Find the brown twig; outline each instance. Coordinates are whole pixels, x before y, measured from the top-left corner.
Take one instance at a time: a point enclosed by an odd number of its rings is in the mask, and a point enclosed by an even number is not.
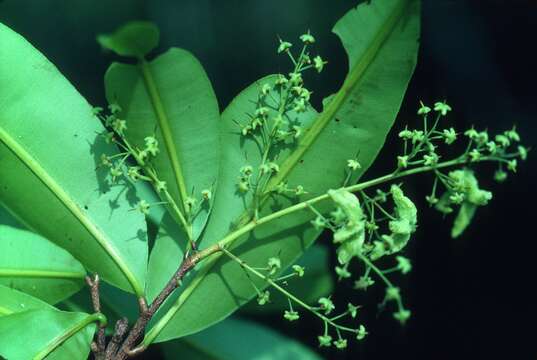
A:
[[[136,343],[145,331],[145,327],[161,306],[179,285],[184,276],[196,266],[200,261],[217,252],[221,251],[219,244],[216,244],[203,250],[194,253],[183,259],[182,263],[163,289],[149,306],[146,311],[141,312],[139,317],[116,354],[112,359],[117,360],[124,360],[128,358],[139,354],[144,351],[146,347],[144,345],[136,346]]]
[[[112,360],[115,356],[128,329],[128,318],[122,318],[116,322],[115,327],[114,333],[111,339],[106,348],[105,356],[104,360]]]
[[[85,277],[86,282],[90,290],[91,299],[94,310],[97,314],[101,312],[100,299],[99,288],[100,280],[98,274],[95,274],[92,279],[89,275]],[[106,324],[100,324],[97,332],[96,341],[92,344],[91,348],[94,354],[96,360],[100,360],[104,359],[104,354],[106,345],[105,332]]]

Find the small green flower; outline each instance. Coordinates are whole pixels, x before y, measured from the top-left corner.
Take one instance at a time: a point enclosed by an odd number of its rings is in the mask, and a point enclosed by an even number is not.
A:
[[[147,136],[149,137],[145,137],[144,142],[145,140],[145,150],[153,156],[156,156],[159,151],[158,146],[158,142],[156,138],[152,136]]]
[[[296,113],[301,113],[306,111],[306,103],[304,99],[302,98],[298,98],[294,100],[294,104],[293,111],[298,112]]]
[[[295,189],[295,194],[298,195],[306,194],[302,185],[298,185]]]
[[[402,309],[402,307],[399,311],[393,314],[394,318],[399,321],[403,326],[411,316],[411,314],[410,310]]]
[[[396,256],[397,264],[398,262],[397,267],[401,272],[402,274],[406,274],[410,272],[412,268],[412,265],[410,259],[407,258],[402,256]]]
[[[261,117],[265,118],[269,113],[269,108],[267,107],[265,107],[261,106],[263,107],[258,107],[255,111],[255,115]]]
[[[324,68],[324,66],[328,63],[322,59],[318,54],[313,60],[314,67],[319,74]]]
[[[332,312],[335,308],[335,306],[332,301],[331,299],[325,297],[321,297],[318,301],[321,307],[321,308],[325,313],[327,315]]]
[[[100,162],[102,166],[110,167],[112,166],[112,162],[110,157],[109,156],[105,154],[101,154],[100,158]]]
[[[453,144],[456,140],[457,138],[457,134],[453,128],[448,128],[450,129],[444,129],[442,135],[446,144],[449,145]]]
[[[211,200],[212,196],[212,194],[211,190],[207,189],[205,189],[201,191],[202,198],[205,200]]]
[[[150,205],[148,202],[144,200],[140,200],[136,206],[136,209],[142,213],[142,214],[147,215],[149,214],[150,206]]]
[[[300,36],[300,40],[305,44],[311,44],[315,43],[315,39],[311,34],[309,30],[308,31],[307,33]]]
[[[268,95],[270,92],[272,88],[270,84],[266,83],[261,87],[261,94],[264,96]]]
[[[186,197],[184,201],[184,204],[186,208],[190,210],[193,209],[197,202],[197,200],[195,198],[191,197]]]
[[[285,310],[284,314],[284,318],[289,321],[295,321],[299,319],[300,317],[298,313],[298,312],[290,310]]]
[[[319,230],[325,228],[327,224],[326,223],[325,219],[321,216],[317,216],[314,220],[311,221],[312,224],[316,230]]]
[[[167,186],[165,181],[157,181],[155,185],[156,191],[159,193],[166,190]]]
[[[273,275],[281,269],[281,260],[277,257],[272,257],[268,259],[268,263],[269,273],[271,275]]]
[[[515,142],[519,142],[520,141],[520,137],[517,131],[515,126],[510,130],[505,132],[504,134],[511,140]]]
[[[477,139],[478,133],[473,127],[464,132],[464,135],[473,140]]]
[[[297,125],[293,125],[292,129],[294,133],[293,137],[296,139],[300,137],[302,133],[302,129],[301,127]]]
[[[424,158],[424,165],[427,166],[436,166],[439,160],[439,156],[434,152],[429,154],[424,155],[423,160]]]
[[[108,108],[112,114],[116,114],[122,111],[122,107],[121,109],[120,105],[115,102],[110,104],[109,104]]]
[[[335,269],[336,274],[338,275],[339,279],[345,278],[349,278],[351,277],[351,273],[345,268],[344,267],[336,266]]]
[[[360,325],[358,329],[356,339],[360,341],[361,340],[362,340],[366,337],[368,333],[364,325]]]
[[[277,50],[278,54],[289,51],[289,50],[292,46],[291,42],[283,41],[280,39],[279,41],[280,43]]]
[[[128,177],[134,181],[136,181],[139,179],[141,174],[140,173],[141,168],[138,166],[131,166],[130,168],[129,166],[127,173]]]
[[[322,347],[330,347],[332,342],[332,337],[329,335],[328,334],[324,335],[318,336],[319,346]]]
[[[508,176],[507,172],[504,171],[500,169],[501,170],[497,170],[494,175],[494,180],[500,183],[504,182],[507,178]]]
[[[425,197],[425,198],[428,204],[431,206],[435,205],[439,200],[436,196],[432,195],[428,196]]]
[[[469,153],[470,161],[472,162],[476,162],[480,160],[482,156],[481,155],[480,151],[479,151],[476,149],[472,149]]]
[[[250,176],[253,172],[253,167],[249,165],[245,165],[240,168],[240,173],[245,176]]]
[[[92,110],[92,114],[94,115],[98,115],[102,113],[103,112],[103,108],[101,107],[93,107]]]
[[[398,136],[403,139],[405,140],[409,140],[411,139],[413,134],[412,131],[411,131],[406,128],[403,131],[399,132]]]
[[[520,158],[524,161],[526,160],[528,155],[528,151],[524,146],[520,145],[518,147],[518,151]]]
[[[464,201],[465,197],[464,193],[458,192],[456,192],[449,196],[449,201],[454,204],[459,205]]]
[[[267,290],[264,291],[259,293],[258,296],[257,301],[260,306],[264,305],[268,303],[270,299],[270,292]]]
[[[299,265],[293,265],[292,268],[294,273],[299,277],[303,277],[305,273],[305,268]]]
[[[347,348],[347,340],[345,339],[339,339],[333,342],[335,343],[333,343],[336,347],[337,349],[342,350],[346,348]]]
[[[283,86],[283,85],[287,84],[288,80],[284,75],[280,74],[278,74],[278,78],[275,81],[275,85],[279,86]]]
[[[512,172],[516,172],[517,168],[517,160],[515,159],[513,159],[507,162],[507,169]]]
[[[431,110],[431,108],[427,106],[420,100],[420,107],[417,112],[418,115],[427,115]]]
[[[403,156],[398,156],[397,158],[398,168],[407,168],[408,166],[408,161],[409,159],[407,155]]]
[[[241,180],[237,185],[240,192],[245,193],[249,191],[250,189],[250,187],[249,182],[245,181],[246,180]]]
[[[353,159],[349,159],[348,161],[347,159],[347,167],[351,169],[353,171],[355,171],[361,168],[361,166],[359,162],[357,160]]]
[[[488,132],[486,131],[480,131],[475,138],[475,140],[478,145],[482,145],[486,144],[489,140]]]
[[[310,100],[312,92],[305,88],[301,88],[301,90],[299,94],[299,96],[307,102]]]
[[[120,166],[115,166],[110,168],[110,173],[112,177],[112,181],[114,181],[115,183],[116,178],[117,178],[123,175],[123,174],[122,170]]]
[[[509,146],[510,146],[510,140],[507,136],[500,134],[495,136],[495,141],[501,146],[505,148]]]
[[[412,133],[412,143],[414,144],[424,141],[425,137],[424,132],[420,130],[413,130]]]
[[[117,118],[113,121],[112,126],[113,130],[119,134],[122,135],[127,128],[127,125],[125,120],[122,120]]]
[[[497,152],[498,148],[496,143],[492,141],[490,141],[486,143],[487,151],[491,154],[495,154]]]
[[[361,306],[356,306],[350,303],[349,302],[347,306],[348,310],[348,311],[352,318],[356,318],[358,311],[358,310],[360,307]]]
[[[373,279],[368,276],[362,276],[358,279],[360,280],[355,281],[354,285],[354,289],[363,290],[367,290],[368,287],[373,285],[375,282]]]
[[[443,102],[436,102],[434,105],[434,110],[438,112],[443,116],[446,116],[448,112],[452,110],[452,109],[445,101]]]
[[[294,72],[289,74],[289,81],[293,86],[301,85],[303,82],[302,76],[300,72]]]
[[[386,288],[386,293],[385,297],[386,301],[394,300],[395,301],[399,301],[401,297],[400,294],[400,290],[398,287],[390,286]]]

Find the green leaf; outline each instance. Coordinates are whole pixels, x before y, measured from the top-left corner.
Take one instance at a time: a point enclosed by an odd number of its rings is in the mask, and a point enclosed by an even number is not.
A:
[[[1,285],[0,286],[0,317],[10,315],[14,313],[22,312],[34,309],[52,309],[53,307],[45,302],[38,299],[29,295],[14,289]]]
[[[46,359],[61,359],[86,360],[89,353],[90,346],[96,327],[95,323],[100,315],[90,315],[83,313],[73,313],[65,312],[54,309],[36,309],[0,317],[0,355],[10,360]]]
[[[329,250],[326,246],[315,245],[307,249],[303,255],[296,263],[306,269],[303,277],[294,277],[287,280],[289,290],[296,296],[305,302],[310,304],[315,303],[321,297],[327,296],[333,292],[334,284],[332,272],[329,267],[330,263]],[[271,302],[260,307],[255,300],[249,302],[241,311],[253,315],[263,312],[282,312],[290,307],[287,298],[280,294],[275,293],[271,294]],[[286,275],[293,272],[290,268],[281,275]]]
[[[460,236],[470,224],[475,214],[477,207],[486,205],[492,197],[492,193],[488,191],[479,188],[478,180],[470,169],[466,169],[451,171],[449,174],[450,179],[454,182],[457,192],[464,194],[464,201],[461,205],[458,213],[454,221],[451,233],[452,238],[456,238]],[[442,198],[446,197],[448,198],[454,191],[447,191]]]
[[[152,301],[164,287],[171,277],[177,270],[184,256],[185,235],[182,230],[169,214],[164,216],[160,225],[153,249],[152,250],[149,259],[148,272],[146,290],[148,301]]]
[[[191,53],[181,49],[173,48],[150,62],[143,60],[137,65],[115,63],[111,65],[105,76],[107,98],[110,103],[117,102],[123,110],[119,115],[126,119],[128,128],[125,133],[128,140],[139,148],[144,148],[144,138],[154,134],[159,144],[159,152],[152,163],[160,179],[166,182],[167,188],[179,208],[184,212],[184,202],[187,197],[195,197],[200,203],[202,190],[214,188],[218,172],[220,143],[218,136],[218,122],[220,118],[217,101],[209,80],[201,65]],[[194,240],[198,237],[206,223],[210,207],[205,202],[195,219],[192,230]]]
[[[0,114],[0,166],[2,173],[0,180],[0,200],[26,227],[42,235],[68,251],[91,271],[98,272],[102,278],[117,286],[141,295],[144,287],[147,259],[146,225],[142,214],[130,210],[138,200],[133,186],[118,185],[110,186],[105,182],[106,170],[96,168],[102,154],[113,154],[118,151],[111,145],[106,144],[98,134],[103,132],[104,128],[92,113],[92,108],[50,62],[24,39],[0,23],[0,102],[2,110]]]
[[[225,259],[218,260],[220,255],[216,255],[196,273],[189,276],[181,288],[183,290],[171,306],[169,314],[165,315],[167,307],[158,312],[156,319],[149,326],[153,327],[150,338],[159,332],[158,342],[196,332],[213,323],[222,319],[241,305],[249,301],[253,294],[253,288],[249,279],[241,268]],[[268,76],[244,90],[228,107],[222,115],[221,132],[223,151],[221,163],[226,165],[221,167],[215,202],[211,219],[200,240],[202,248],[225,236],[236,223],[235,220],[252,210],[244,206],[251,200],[251,196],[244,197],[235,190],[240,167],[247,163],[257,167],[262,161],[255,141],[243,141],[235,121],[244,122],[252,108],[252,101],[256,100],[259,89],[265,82],[275,82],[277,76]],[[282,230],[282,225],[261,228],[264,233],[256,232],[254,238],[250,239],[254,243],[263,243],[261,252],[252,244],[248,244],[238,254],[246,261],[256,266],[265,266],[268,258],[278,255],[286,265],[295,260],[307,246],[297,235],[292,240],[280,233],[278,241],[269,242],[266,238]],[[303,123],[307,124],[311,122],[317,113],[312,109],[300,115]],[[190,311],[198,313],[198,306],[206,307],[204,312],[196,319],[184,316]],[[305,225],[306,232],[317,232],[309,226]],[[168,265],[168,268],[177,267],[177,260]],[[290,154],[291,149],[285,149],[280,155]],[[214,267],[214,275],[204,276]],[[220,300],[216,303],[209,300],[215,296]],[[299,214],[300,219],[298,224],[303,224],[303,214]],[[150,265],[149,278],[153,272]],[[258,287],[266,286],[259,282]],[[310,242],[314,238],[309,236]],[[244,153],[248,154],[247,160]]]
[[[139,21],[133,21],[126,24],[110,34],[102,34],[97,37],[98,43],[104,48],[112,51],[122,56],[139,57],[143,57],[156,47],[158,46],[159,40],[159,30],[157,26],[151,22]]]
[[[299,343],[261,325],[250,321],[234,319],[228,319],[204,331],[177,341],[165,343],[162,347],[166,359],[174,359],[183,358],[191,360],[266,360],[270,359],[317,360],[322,359],[316,353]]]
[[[357,180],[370,165],[380,150],[393,123],[416,63],[419,32],[419,2],[412,0],[377,0],[369,4],[363,4],[347,13],[335,26],[334,31],[340,36],[349,56],[349,73],[342,87],[326,105],[324,111],[318,116],[311,109],[300,119],[306,129],[296,148],[279,154],[280,171],[271,181],[272,188],[285,180],[292,187],[302,184],[310,197],[342,185],[346,175],[344,170],[348,159],[358,158],[362,168],[352,180]],[[255,295],[251,282],[241,267],[226,258],[217,255],[204,263],[194,277],[187,283],[167,314],[155,321],[144,342],[162,341],[187,335],[200,330],[224,318]],[[238,193],[236,185],[239,167],[248,163],[254,166],[259,163],[260,152],[248,141],[243,140],[234,121],[243,122],[254,111],[259,89],[265,82],[271,81],[270,77],[259,81],[240,93],[222,114],[222,160],[213,214],[201,241],[203,248],[221,239],[232,230],[248,222],[252,214],[248,196],[243,199]],[[265,266],[268,258],[278,254],[284,268],[296,260],[305,249],[316,239],[320,232],[311,226],[312,215],[307,212],[299,212],[255,228],[253,232],[234,241],[230,248],[233,253],[254,267]],[[275,201],[267,197],[262,205],[261,216],[291,204],[295,201],[280,198]],[[258,287],[267,285],[258,281]],[[209,301],[215,298],[219,299],[217,303]]]
[[[470,224],[474,216],[478,206],[469,202],[464,202],[460,207],[459,211],[454,221],[453,226],[451,232],[451,237],[455,238],[459,237]]]
[[[82,265],[66,251],[44,238],[31,232],[6,226],[0,224],[0,243],[2,251],[0,253],[0,284],[25,292],[52,304],[67,298],[79,290],[84,286],[84,279],[86,272]]]

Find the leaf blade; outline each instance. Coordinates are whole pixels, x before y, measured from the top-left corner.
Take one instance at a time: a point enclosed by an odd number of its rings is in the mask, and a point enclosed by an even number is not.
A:
[[[92,114],[92,108],[46,58],[20,36],[0,23],[0,38],[3,44],[0,53],[3,60],[0,66],[0,83],[9,84],[0,88],[0,103],[3,109],[0,119],[0,162],[3,172],[0,182],[0,198],[4,206],[27,226],[69,251],[92,271],[98,271],[105,280],[142,295],[147,255],[147,244],[144,217],[131,211],[131,203],[136,196],[133,188],[106,185],[102,173],[94,171],[100,155],[114,153],[118,150],[102,142],[97,134],[103,132],[104,128]]]
[[[0,236],[2,248],[0,255],[0,284],[7,285],[53,304],[70,296],[79,290],[84,286],[84,280],[86,272],[82,265],[64,250],[38,235],[27,231],[0,225]]]

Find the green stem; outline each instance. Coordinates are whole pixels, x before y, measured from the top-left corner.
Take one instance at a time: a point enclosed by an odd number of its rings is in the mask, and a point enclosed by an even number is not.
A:
[[[305,309],[311,312],[324,321],[335,327],[335,328],[355,333],[356,329],[349,328],[336,323],[331,319],[327,317],[315,310],[309,305],[298,298],[272,280],[255,269],[247,264],[242,260],[233,254],[223,247],[222,246],[221,251],[242,267],[266,282],[274,288],[299,305]]]

